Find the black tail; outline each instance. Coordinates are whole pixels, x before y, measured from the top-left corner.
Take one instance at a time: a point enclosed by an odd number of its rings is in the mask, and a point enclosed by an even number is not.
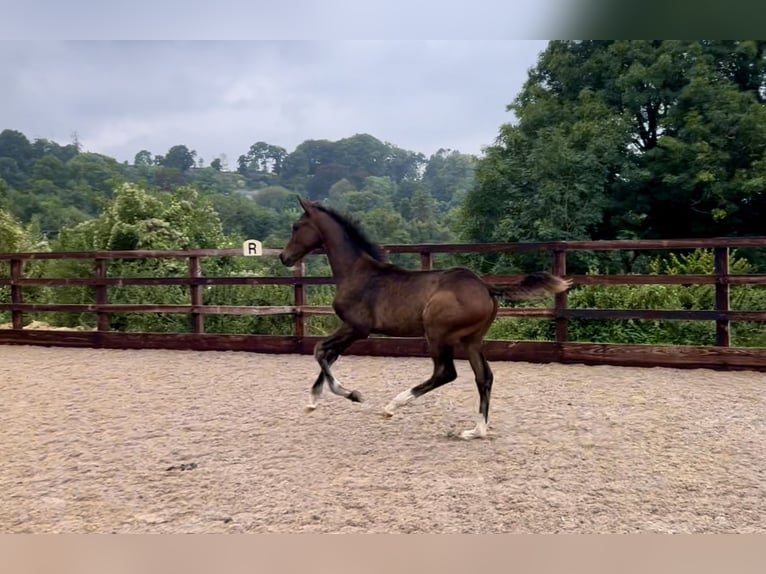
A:
[[[491,294],[502,299],[513,301],[527,300],[540,298],[549,293],[560,293],[567,290],[571,286],[572,282],[546,272],[537,272],[526,276],[521,283],[507,286],[487,285]]]

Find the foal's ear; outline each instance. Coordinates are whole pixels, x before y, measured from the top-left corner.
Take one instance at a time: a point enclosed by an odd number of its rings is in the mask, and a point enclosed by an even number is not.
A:
[[[304,210],[304,211],[308,213],[312,210],[314,206],[313,203],[299,196],[298,195],[298,200],[300,205]]]

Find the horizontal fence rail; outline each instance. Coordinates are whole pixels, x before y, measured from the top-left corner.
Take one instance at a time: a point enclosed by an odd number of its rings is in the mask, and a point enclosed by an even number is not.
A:
[[[0,302],[0,310],[11,313],[11,328],[0,330],[0,343],[56,345],[117,348],[159,348],[213,350],[239,350],[281,353],[311,353],[319,337],[306,336],[306,316],[334,315],[332,307],[306,305],[306,286],[334,284],[332,277],[305,277],[303,264],[296,267],[293,277],[228,276],[222,277],[203,276],[200,263],[207,258],[243,257],[241,249],[209,249],[201,250],[22,253],[0,253],[0,265],[7,262],[7,277],[0,276],[0,288],[10,288],[9,302]],[[550,342],[519,341],[486,341],[486,352],[489,359],[640,366],[701,367],[766,370],[766,348],[731,348],[730,324],[741,321],[766,323],[766,310],[746,311],[730,310],[730,286],[766,285],[766,275],[732,275],[729,269],[730,248],[766,248],[766,237],[671,240],[586,241],[500,244],[431,244],[386,246],[390,254],[419,254],[421,270],[433,269],[434,255],[465,254],[549,253],[552,272],[572,279],[574,286],[645,285],[713,285],[715,289],[715,308],[710,310],[600,309],[576,309],[568,307],[568,293],[557,294],[552,308],[499,308],[498,317],[541,318],[555,321],[555,340]],[[706,347],[580,343],[569,341],[569,322],[573,320],[651,320],[714,321],[716,326],[715,345]],[[588,251],[679,251],[711,248],[716,258],[714,275],[577,275],[567,274],[567,254]],[[204,287],[278,285],[293,287],[293,305],[276,306],[228,306],[203,304]],[[212,315],[268,316],[283,315],[293,316],[293,335],[287,336],[205,333],[205,318]],[[117,313],[161,313],[189,315],[191,333],[136,333],[110,330],[110,315]],[[189,289],[188,304],[109,304],[109,289],[127,286],[180,286]],[[108,277],[109,263],[116,260],[148,260],[153,259],[185,259],[186,275],[179,277]],[[24,330],[24,314],[49,312],[92,313],[97,317],[95,331]],[[348,353],[402,356],[428,356],[425,342],[419,339],[377,337],[354,343]],[[24,277],[24,267],[33,261],[65,259],[91,261],[92,276],[71,278]],[[92,304],[24,303],[24,290],[36,287],[91,287],[94,293]],[[521,280],[521,276],[484,276],[489,284],[512,284]],[[280,250],[263,249],[263,257],[275,257]]]

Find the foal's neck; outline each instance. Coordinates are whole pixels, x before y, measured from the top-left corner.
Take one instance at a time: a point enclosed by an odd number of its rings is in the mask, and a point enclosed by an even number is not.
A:
[[[330,217],[327,216],[322,218],[320,228],[323,238],[327,256],[329,262],[335,279],[339,282],[345,279],[349,276],[354,265],[358,263],[361,258],[367,259],[364,252],[350,241],[342,227]]]

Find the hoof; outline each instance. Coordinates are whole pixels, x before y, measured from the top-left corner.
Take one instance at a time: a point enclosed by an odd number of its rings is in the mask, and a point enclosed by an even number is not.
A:
[[[477,438],[486,438],[487,434],[486,430],[476,429],[470,429],[472,430],[467,430],[460,433],[459,435],[460,439],[469,440]]]
[[[305,406],[305,412],[308,412],[306,413],[312,412],[316,409],[318,405],[315,403],[311,403]]]
[[[363,402],[363,399],[361,395],[358,391],[354,390],[349,393],[348,397],[347,397],[350,401],[359,403]]]

